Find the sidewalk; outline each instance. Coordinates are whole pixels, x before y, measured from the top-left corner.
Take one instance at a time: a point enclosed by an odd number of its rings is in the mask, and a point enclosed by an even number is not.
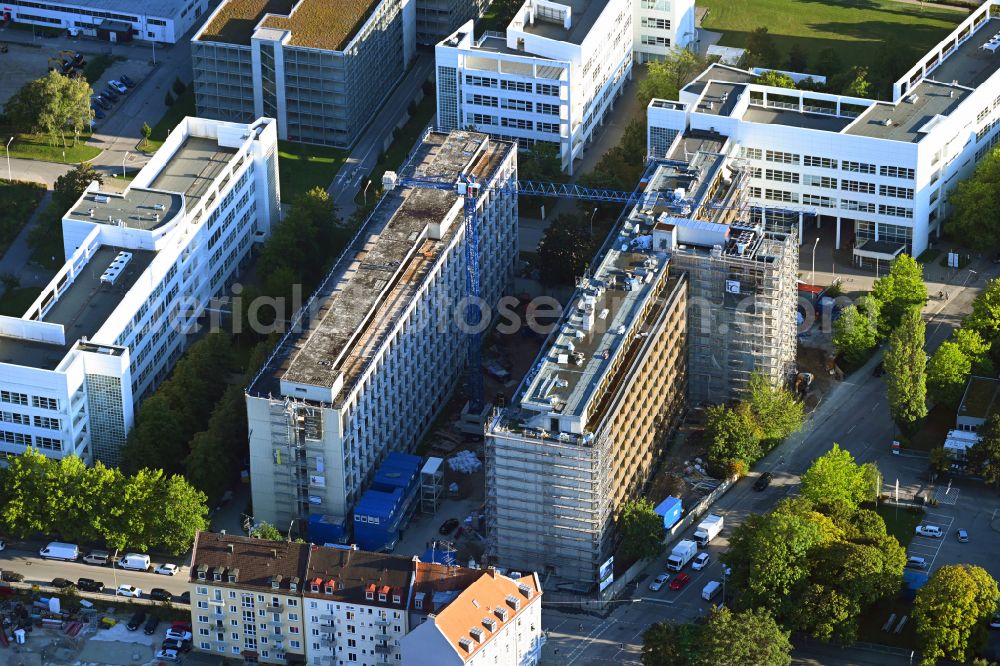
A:
[[[44,195],[35,211],[0,260],[0,275],[11,273],[21,279],[20,287],[44,287],[52,275],[46,270],[29,265],[32,252],[27,240],[31,230],[37,223],[42,212],[47,208],[52,198],[52,191],[48,190]],[[0,283],[0,297],[6,291],[5,287]]]

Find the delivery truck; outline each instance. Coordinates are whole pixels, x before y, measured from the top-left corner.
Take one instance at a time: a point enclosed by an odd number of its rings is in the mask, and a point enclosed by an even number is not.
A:
[[[696,554],[698,549],[697,542],[690,540],[681,540],[673,549],[667,560],[666,566],[668,570],[675,571],[680,571]]]
[[[722,515],[710,514],[696,527],[693,538],[701,547],[705,547],[722,531],[724,524],[724,519]]]

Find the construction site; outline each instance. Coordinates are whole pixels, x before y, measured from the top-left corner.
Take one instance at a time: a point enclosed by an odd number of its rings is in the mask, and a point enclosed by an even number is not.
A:
[[[727,137],[713,132],[689,132],[676,137],[667,159],[651,162],[640,184],[645,194],[621,219],[600,251],[591,271],[580,279],[558,331],[552,334],[507,407],[496,411],[487,426],[486,455],[488,552],[496,565],[538,571],[554,589],[578,594],[603,591],[610,583],[617,540],[613,524],[623,500],[645,494],[688,405],[725,402],[740,396],[753,372],[760,372],[775,386],[788,384],[795,370],[798,244],[795,232],[767,228],[765,211],[751,209],[745,198],[746,169],[739,159],[731,159]],[[717,485],[694,460],[674,479],[699,496]]]

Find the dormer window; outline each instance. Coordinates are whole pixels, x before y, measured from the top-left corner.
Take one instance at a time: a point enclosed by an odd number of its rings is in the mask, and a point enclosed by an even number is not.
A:
[[[385,602],[387,598],[386,594],[382,593],[381,592],[378,596],[378,600],[381,602]]]
[[[217,569],[213,571],[213,580],[216,581],[221,581],[222,579],[222,572]]]
[[[395,604],[399,604],[401,603],[401,599],[400,595],[396,594],[394,594],[392,598],[392,603]]]
[[[414,604],[414,608],[417,609],[422,609],[423,607],[423,601],[422,597],[419,597],[415,599]]]
[[[324,587],[324,593],[327,594],[332,594],[334,590],[332,586],[328,585]]]
[[[206,572],[202,570],[197,571],[197,576],[199,580],[204,581],[206,580]]]
[[[316,583],[312,583],[310,588],[313,593],[318,593],[319,591],[319,587]]]
[[[366,599],[368,600],[372,600],[374,599],[374,595],[373,591],[369,590],[367,591],[366,592]]]

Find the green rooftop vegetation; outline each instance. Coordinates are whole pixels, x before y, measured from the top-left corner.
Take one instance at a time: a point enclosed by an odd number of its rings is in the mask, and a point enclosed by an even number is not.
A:
[[[291,31],[291,45],[328,50],[340,50],[354,35],[378,4],[378,0],[266,0],[228,0],[199,38],[203,41],[214,41],[248,45],[256,26]]]

